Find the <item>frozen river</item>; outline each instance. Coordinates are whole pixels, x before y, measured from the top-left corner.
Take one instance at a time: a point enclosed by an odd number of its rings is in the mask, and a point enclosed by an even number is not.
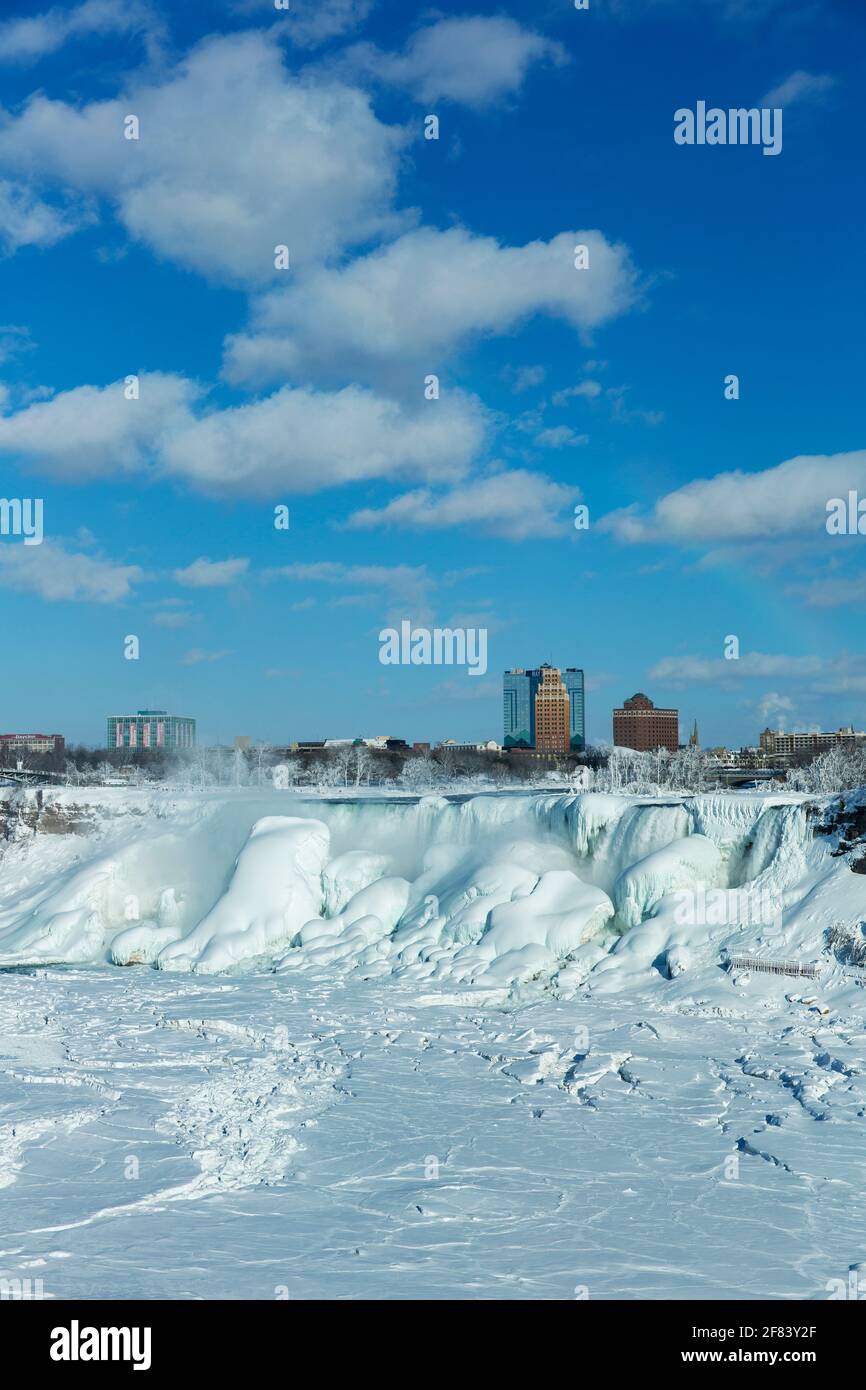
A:
[[[866,1255],[862,1145],[866,1051],[862,1020],[771,997],[744,1005],[731,985],[729,1017],[716,1001],[700,1004],[671,984],[672,998],[498,1001],[475,991],[448,995],[407,982],[305,977],[301,986],[279,974],[203,980],[137,968],[83,967],[2,973],[0,986],[0,1277],[42,1282],[44,1297],[501,1299],[646,1298],[825,1298]]]

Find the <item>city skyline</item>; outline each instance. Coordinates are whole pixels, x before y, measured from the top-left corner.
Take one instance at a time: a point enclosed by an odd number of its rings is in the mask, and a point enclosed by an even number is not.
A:
[[[714,745],[748,746],[765,725],[826,729],[863,724],[866,690],[860,502],[866,495],[860,331],[849,282],[862,257],[846,191],[861,160],[865,16],[850,5],[736,7],[662,0],[652,6],[479,3],[412,15],[394,1],[327,9],[298,0],[285,15],[247,7],[70,6],[67,25],[28,5],[0,23],[4,118],[0,126],[0,499],[0,604],[16,661],[0,712],[3,728],[61,729],[69,742],[99,743],[107,709],[191,709],[203,743],[229,742],[240,728],[271,742],[353,724],[435,739],[499,737],[500,673],[520,660],[573,651],[586,672],[587,743],[610,741],[610,709],[644,688]],[[405,622],[487,632],[487,673],[380,663],[378,633]],[[676,143],[675,112],[715,106],[782,109],[785,138],[773,159],[756,149]],[[802,216],[803,186],[822,213],[818,228]]]

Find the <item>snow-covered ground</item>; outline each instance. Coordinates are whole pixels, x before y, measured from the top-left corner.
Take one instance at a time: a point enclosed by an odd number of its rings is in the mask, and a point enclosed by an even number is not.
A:
[[[45,1297],[708,1298],[827,1298],[866,1257],[866,1207],[861,1158],[866,1113],[866,971],[841,963],[827,947],[827,928],[866,918],[866,876],[854,872],[836,834],[815,835],[815,810],[799,794],[725,794],[656,800],[584,794],[312,801],[297,793],[181,794],[85,790],[21,797],[22,818],[0,851],[0,1173],[0,1279],[42,1279]],[[818,964],[817,980],[722,969],[725,953]]]

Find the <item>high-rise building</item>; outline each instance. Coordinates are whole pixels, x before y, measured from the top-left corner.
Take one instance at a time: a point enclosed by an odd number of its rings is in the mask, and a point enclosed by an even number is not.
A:
[[[569,728],[570,722],[570,706],[569,695],[558,669],[545,665],[540,672],[541,678],[535,697],[535,747],[537,752],[554,753],[567,753],[570,748]]]
[[[584,672],[577,668],[558,669],[546,664],[536,669],[517,668],[505,672],[503,678],[504,748],[537,749],[541,751],[581,751],[585,744]],[[538,728],[539,714],[543,723],[543,731]],[[543,736],[544,749],[538,739]]]
[[[123,750],[131,753],[150,750],[172,752],[193,747],[196,741],[196,719],[168,714],[165,710],[139,710],[136,715],[116,715],[107,717],[107,749]]]
[[[572,751],[582,751],[585,747],[585,690],[583,670],[578,668],[566,668],[562,675],[569,696],[570,716],[570,747]]]
[[[615,746],[629,748],[639,751],[652,751],[663,747],[673,753],[679,750],[679,732],[678,711],[674,709],[658,709],[645,694],[639,692],[624,702],[624,706],[613,711],[613,742]]]

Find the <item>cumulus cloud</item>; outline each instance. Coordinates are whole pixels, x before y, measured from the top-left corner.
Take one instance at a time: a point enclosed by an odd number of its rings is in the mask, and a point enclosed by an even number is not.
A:
[[[263,401],[211,413],[174,434],[162,447],[163,468],[211,493],[265,496],[277,486],[304,494],[372,478],[460,478],[481,446],[485,432],[485,414],[476,400],[458,395],[411,414],[392,401],[353,385],[332,393],[286,387]]]
[[[0,173],[25,185],[32,200],[49,190],[69,190],[79,195],[78,219],[91,199],[109,200],[130,237],[146,243],[159,255],[202,274],[235,283],[260,284],[274,278],[274,245],[289,244],[293,267],[301,267],[403,225],[391,211],[399,155],[408,135],[377,120],[366,94],[325,75],[293,77],[285,70],[275,38],[252,31],[205,39],[168,75],[134,77],[124,97],[77,106],[36,93],[18,116],[7,116],[0,127]],[[69,227],[41,201],[20,207],[21,192],[0,197],[0,225],[18,245],[29,239],[42,246]],[[141,137],[136,141],[124,139],[124,118],[130,113],[139,117]]]
[[[566,535],[566,524],[561,514],[580,494],[578,489],[551,481],[543,475],[525,470],[511,470],[466,483],[446,493],[434,493],[428,489],[419,489],[399,496],[381,509],[364,509],[355,513],[346,524],[353,529],[375,529],[386,525],[418,530],[434,530],[457,526],[465,526],[512,540],[522,540],[530,537]]]
[[[486,108],[517,94],[532,66],[541,63],[563,66],[569,60],[563,46],[525,28],[508,16],[463,16],[437,20],[415,32],[402,52],[388,53],[369,45],[358,46],[349,56],[350,63],[383,83],[403,88],[423,104],[446,100],[474,108]]]
[[[536,314],[562,319],[581,332],[591,330],[629,310],[639,299],[638,275],[626,246],[608,241],[600,231],[563,232],[548,242],[538,241],[519,247],[502,246],[495,238],[476,236],[461,227],[443,231],[427,228],[413,231],[342,268],[316,268],[285,288],[265,293],[254,302],[250,331],[227,338],[226,373],[230,380],[263,383],[298,375],[304,378],[350,373],[363,379],[382,364],[434,362],[474,338],[510,332]],[[589,247],[589,269],[577,270],[574,264],[574,247],[580,243]]]
[[[134,583],[144,578],[143,571],[137,566],[122,565],[103,558],[70,551],[60,542],[46,541],[39,546],[0,545],[0,586],[17,592],[34,594],[46,600],[75,600],[105,604],[117,602],[128,597]]]
[[[152,7],[137,0],[85,0],[82,4],[73,7],[55,6],[39,15],[23,18],[11,18],[0,23],[0,62],[25,64],[32,62],[56,52],[71,40],[90,37],[141,34],[150,50],[154,48],[163,29]]]
[[[173,374],[151,373],[141,376],[139,400],[127,399],[123,380],[104,387],[84,385],[35,402],[14,413],[0,417],[0,453],[16,456],[53,476],[80,481],[109,474],[132,473],[142,470],[171,434],[194,419],[190,410],[200,394],[198,386]]]
[[[250,563],[248,558],[231,558],[221,561],[211,561],[206,557],[201,557],[185,568],[173,571],[175,580],[183,585],[194,588],[207,588],[227,586],[246,573]]]
[[[626,542],[669,541],[688,544],[717,539],[726,541],[772,539],[796,533],[806,536],[820,535],[825,531],[827,501],[835,496],[845,498],[850,488],[866,492],[866,450],[830,455],[798,456],[768,470],[749,474],[738,470],[691,482],[659,499],[648,513],[635,506],[615,511],[603,518],[598,526]]]
[[[487,427],[486,413],[476,399],[456,393],[447,400],[410,412],[388,399],[354,385],[337,392],[284,388],[268,398],[237,407],[203,413],[199,387],[177,375],[141,374],[139,400],[126,400],[123,381],[104,387],[82,386],[0,418],[0,453],[11,454],[41,471],[72,480],[147,470],[159,476],[174,476],[212,495],[269,496],[277,487],[304,494],[372,478],[456,480],[463,476],[483,444]]]

